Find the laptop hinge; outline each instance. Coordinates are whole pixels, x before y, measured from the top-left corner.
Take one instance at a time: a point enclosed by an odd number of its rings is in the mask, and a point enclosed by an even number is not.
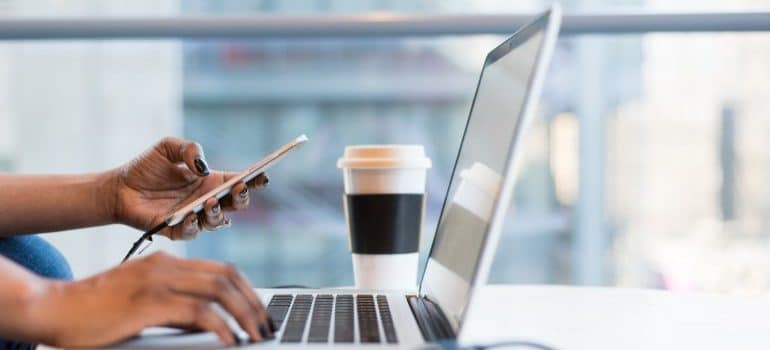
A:
[[[424,297],[413,295],[407,295],[407,299],[416,321],[420,329],[424,339],[428,342],[437,342],[443,340],[455,339],[456,336],[447,318],[439,306],[435,303]]]

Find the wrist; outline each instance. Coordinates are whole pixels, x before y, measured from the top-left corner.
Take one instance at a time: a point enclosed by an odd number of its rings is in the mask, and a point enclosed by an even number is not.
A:
[[[57,340],[58,328],[55,322],[61,303],[57,301],[57,290],[61,289],[66,282],[42,278],[35,276],[35,279],[25,284],[25,287],[17,291],[18,292],[15,304],[18,308],[16,312],[9,313],[20,317],[14,317],[17,327],[18,339],[23,341],[38,342],[46,344],[56,344]]]
[[[107,222],[113,224],[122,222],[120,212],[121,212],[119,198],[120,169],[112,169],[99,174],[94,187],[96,194],[94,196],[100,200],[96,201],[100,204],[101,210],[101,214]]]

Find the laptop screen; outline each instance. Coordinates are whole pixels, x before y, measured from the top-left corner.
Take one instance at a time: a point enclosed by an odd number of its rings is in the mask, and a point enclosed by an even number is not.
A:
[[[439,304],[456,332],[469,298],[469,291],[478,266],[487,235],[489,223],[508,169],[510,154],[522,120],[522,113],[541,48],[545,37],[547,14],[526,27],[489,53],[483,67],[459,152],[421,285],[421,293]]]

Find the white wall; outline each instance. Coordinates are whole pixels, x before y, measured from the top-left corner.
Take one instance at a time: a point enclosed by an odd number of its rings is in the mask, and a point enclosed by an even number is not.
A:
[[[164,41],[80,41],[76,42],[27,42],[7,44],[0,54],[6,56],[0,59],[2,83],[0,102],[0,114],[7,110],[6,123],[14,128],[14,149],[12,157],[15,171],[22,173],[78,173],[104,170],[124,163],[164,135],[181,135],[181,48],[178,42]],[[60,249],[69,260],[76,275],[82,277],[115,265],[132,243],[141,233],[133,229],[114,225],[52,234],[45,236]],[[174,2],[138,1],[110,2],[82,1],[18,1],[12,9],[20,14],[45,15],[52,11],[75,15],[101,15],[115,13],[128,16],[133,13],[171,15],[178,12],[178,4]],[[153,248],[172,245],[160,239]],[[172,250],[181,253],[181,244],[174,244]]]

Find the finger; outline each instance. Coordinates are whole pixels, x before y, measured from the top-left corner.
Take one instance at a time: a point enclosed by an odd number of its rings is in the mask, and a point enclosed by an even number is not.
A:
[[[206,176],[210,174],[210,172],[202,147],[198,143],[171,137],[166,137],[160,143],[158,149],[168,160],[174,163],[184,162],[191,171],[201,176]]]
[[[250,283],[243,275],[240,271],[231,265],[232,268],[229,273],[231,278],[238,289],[243,294],[254,309],[256,309],[259,316],[260,328],[268,337],[272,337],[276,330],[274,327],[273,321],[270,317],[269,314],[262,303],[254,288]]]
[[[198,216],[202,219],[202,228],[211,231],[216,230],[219,226],[224,225],[224,221],[225,219],[223,211],[219,202],[216,198],[209,198],[204,204],[203,214]]]
[[[254,189],[263,188],[267,185],[269,181],[268,176],[264,173],[259,173],[257,176],[245,183],[249,189]],[[239,173],[235,172],[223,172],[223,181],[227,181],[234,176],[239,175]]]
[[[255,177],[255,178],[251,180],[246,183],[248,188],[251,189],[260,189],[266,187],[269,182],[269,179],[265,173],[260,173],[260,174]]]
[[[232,187],[230,192],[231,202],[232,208],[236,210],[240,210],[248,207],[250,201],[248,187],[243,183],[238,183]]]
[[[184,220],[172,228],[171,236],[172,240],[190,240],[196,238],[201,229],[200,225],[200,221],[195,213],[191,213],[186,216]]]
[[[198,269],[183,269],[184,272],[169,282],[172,290],[176,292],[188,294],[218,302],[229,314],[233,316],[238,323],[249,335],[255,341],[263,339],[259,331],[261,321],[259,316],[250,303],[230,279],[226,276],[222,274],[213,273]]]
[[[260,324],[270,331],[268,334],[272,335],[273,330],[268,315],[262,303],[251,285],[245,277],[232,264],[225,264],[203,260],[185,259],[180,262],[181,265],[191,270],[198,271],[206,271],[213,274],[221,276],[227,276],[230,281],[236,286],[238,290],[248,302],[252,308],[256,311]]]
[[[166,320],[163,324],[172,327],[186,329],[196,329],[215,333],[220,340],[228,345],[235,345],[237,341],[232,331],[225,321],[213,308],[210,301],[186,295],[174,294],[163,302],[159,304],[159,311],[162,311]]]

